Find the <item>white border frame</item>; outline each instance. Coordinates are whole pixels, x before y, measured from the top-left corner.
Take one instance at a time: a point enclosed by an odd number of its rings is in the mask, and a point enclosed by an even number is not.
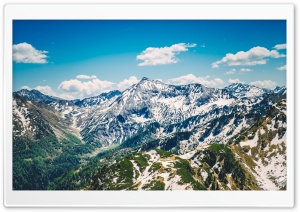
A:
[[[107,4],[7,4],[4,8],[4,99],[4,206],[9,207],[202,207],[240,207],[244,206],[251,207],[293,207],[294,203],[294,6],[289,4],[199,4]],[[287,191],[174,191],[170,192],[164,191],[128,191],[124,192],[120,191],[12,191],[12,80],[12,20],[18,19],[97,19],[109,19],[113,20],[126,19],[158,19],[177,19],[187,20],[191,19],[214,20],[234,20],[259,19],[263,20],[282,19],[287,20],[287,107]]]

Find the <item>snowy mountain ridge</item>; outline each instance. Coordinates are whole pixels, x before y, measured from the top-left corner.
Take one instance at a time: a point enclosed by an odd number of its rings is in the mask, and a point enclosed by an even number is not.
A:
[[[259,108],[263,108],[275,102],[271,99],[267,99],[269,94],[280,94],[284,93],[278,89],[273,91],[239,83],[229,85],[223,89],[209,88],[199,84],[177,85],[168,85],[156,80],[150,80],[147,78],[142,78],[142,80],[121,93],[120,91],[112,91],[108,93],[103,93],[98,96],[88,98],[81,100],[60,100],[42,94],[34,90],[30,91],[22,90],[16,93],[31,101],[44,102],[61,113],[63,117],[71,118],[73,123],[73,127],[78,130],[85,141],[99,142],[105,146],[115,144],[119,144],[134,134],[142,127],[155,122],[159,123],[161,126],[153,137],[165,136],[172,132],[189,130],[203,126],[215,119],[224,116],[228,116],[233,113],[245,115],[258,112]],[[246,127],[251,123],[251,117],[246,120],[236,116],[226,124],[231,125],[235,121],[235,128]],[[198,134],[198,139],[202,136],[202,141],[211,139],[219,136],[224,137],[224,134],[216,133],[203,136]],[[232,134],[238,131],[233,130]]]
[[[13,131],[14,157],[19,159],[16,166],[21,171],[14,179],[14,187],[19,189],[26,188],[46,188],[51,181],[50,189],[62,189],[139,190],[223,190],[286,190],[286,87],[276,87],[273,91],[244,84],[231,84],[223,89],[209,88],[200,84],[178,85],[168,85],[156,80],[143,79],[123,92],[113,91],[81,100],[64,100],[45,95],[35,90],[23,90],[13,93]],[[28,174],[22,163],[33,169],[38,164],[43,167],[47,164],[52,164],[48,174],[36,175],[37,178],[43,177],[40,184],[34,184],[30,181],[18,182],[23,176]],[[79,169],[67,174],[70,167],[76,168],[80,164]],[[94,157],[100,158],[97,160],[90,160]],[[43,158],[44,163],[38,163]]]

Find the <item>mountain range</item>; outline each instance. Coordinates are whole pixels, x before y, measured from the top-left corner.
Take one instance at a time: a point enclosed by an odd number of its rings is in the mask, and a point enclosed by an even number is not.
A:
[[[157,80],[145,78],[122,92],[117,90],[80,100],[65,100],[43,94],[36,90],[22,90],[13,93],[13,187],[17,190],[35,190],[39,189],[70,190],[76,189],[101,190],[270,190],[286,189],[286,87],[276,87],[273,91],[250,85],[238,83],[232,84],[222,89],[206,87],[200,84],[176,85],[169,85]]]

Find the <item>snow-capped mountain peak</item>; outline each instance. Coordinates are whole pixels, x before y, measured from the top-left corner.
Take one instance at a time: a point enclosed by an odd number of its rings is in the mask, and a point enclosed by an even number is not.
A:
[[[32,101],[42,101],[62,113],[62,117],[72,118],[73,122],[73,126],[79,130],[84,140],[92,138],[103,145],[110,145],[114,143],[121,143],[134,134],[141,128],[153,123],[158,123],[162,126],[170,126],[159,132],[160,136],[165,136],[174,131],[190,130],[196,127],[202,126],[214,119],[233,114],[245,114],[238,119],[244,127],[250,123],[251,119],[244,120],[243,116],[247,114],[253,119],[270,105],[275,103],[273,98],[268,99],[268,94],[282,91],[278,88],[272,91],[245,84],[238,83],[232,84],[223,89],[213,88],[209,88],[199,84],[177,85],[169,85],[157,80],[153,80],[143,77],[138,83],[133,85],[126,90],[122,92],[115,90],[92,97],[81,100],[59,100],[36,91],[20,90],[18,94]],[[219,135],[215,131],[213,136],[208,134],[201,135],[201,139],[208,137],[212,138]],[[230,119],[226,118],[228,124],[235,121],[236,117],[230,117]],[[232,128],[228,125],[228,133],[232,132]],[[235,123],[237,129],[240,123]],[[279,97],[281,93],[275,95]]]
[[[82,107],[88,107],[102,104],[102,103],[115,97],[121,95],[121,92],[118,90],[114,90],[106,93],[101,93],[100,95],[83,99],[75,102],[76,105]]]
[[[279,95],[283,95],[286,94],[286,89],[287,91],[286,86],[283,86],[281,87],[278,86],[273,90],[275,94]]]
[[[224,89],[210,88],[200,84],[176,85],[169,85],[156,80],[144,79],[122,92],[116,90],[81,100],[63,100],[45,95],[38,91],[23,90],[13,93],[13,136],[17,145],[21,139],[31,139],[34,145],[41,143],[41,148],[48,147],[49,143],[57,148],[57,154],[65,154],[60,150],[65,149],[64,145],[76,142],[68,149],[84,155],[98,147],[104,148],[118,146],[121,155],[114,155],[118,157],[133,151],[140,151],[136,156],[127,158],[127,163],[132,163],[132,167],[136,169],[132,182],[137,183],[137,189],[145,189],[148,185],[147,180],[165,177],[166,189],[212,189],[219,188],[227,190],[233,189],[269,189],[274,190],[285,188],[286,178],[285,156],[282,151],[285,151],[286,114],[285,87],[268,90],[245,84],[232,84]],[[191,172],[191,177],[196,173],[198,180],[200,173],[205,186],[201,187],[193,180],[182,186],[181,178],[172,176],[167,172],[161,172],[160,167],[157,171],[151,170],[160,163],[165,167],[177,169],[183,159],[187,161],[183,162],[202,171]],[[255,176],[249,185],[236,179],[233,175],[247,172]],[[145,153],[145,160],[148,164],[143,172],[135,160],[141,157]],[[238,162],[243,161],[245,169],[237,170],[233,168]],[[256,158],[266,152],[270,155],[276,155],[262,160]],[[211,182],[213,176],[217,176],[224,183]],[[205,169],[196,162],[208,164],[209,169]],[[174,157],[169,153],[158,150],[163,149],[179,155]],[[96,182],[106,180],[105,176],[98,176]],[[125,167],[112,162],[112,170],[116,170],[114,164],[120,167]],[[232,160],[237,153],[239,158],[235,161]],[[225,179],[229,179],[234,184],[229,184]],[[238,179],[246,179],[243,174]],[[225,154],[229,155],[224,163]],[[121,176],[122,170],[115,175]],[[232,144],[226,149],[226,144]],[[106,189],[100,186],[95,188]],[[235,154],[229,152],[233,149]],[[274,168],[279,171],[273,172]],[[140,185],[139,181],[145,182]]]
[[[233,83],[223,89],[225,89],[231,93],[233,95],[240,98],[246,97],[248,98],[255,97],[259,97],[268,92],[269,92],[269,90],[262,88],[261,88],[251,85],[239,83]]]
[[[26,99],[28,99],[32,101],[40,102],[51,101],[55,101],[60,99],[58,98],[46,95],[37,90],[34,89],[30,90],[24,89],[19,90],[21,91],[15,92]]]

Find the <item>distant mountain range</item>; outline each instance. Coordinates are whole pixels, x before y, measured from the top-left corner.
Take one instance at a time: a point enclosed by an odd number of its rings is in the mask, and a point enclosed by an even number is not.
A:
[[[127,190],[140,189],[149,190],[208,189],[212,190],[219,189],[231,190],[260,189],[273,190],[286,189],[286,142],[285,138],[286,126],[286,87],[276,87],[273,91],[246,84],[234,83],[222,89],[204,87],[200,84],[178,85],[170,85],[143,77],[141,81],[122,92],[116,90],[81,100],[65,100],[43,94],[36,90],[22,90],[13,93],[14,180],[14,189],[98,189]],[[36,182],[29,182],[30,174],[23,168],[38,169]],[[124,177],[122,173],[128,172]]]

